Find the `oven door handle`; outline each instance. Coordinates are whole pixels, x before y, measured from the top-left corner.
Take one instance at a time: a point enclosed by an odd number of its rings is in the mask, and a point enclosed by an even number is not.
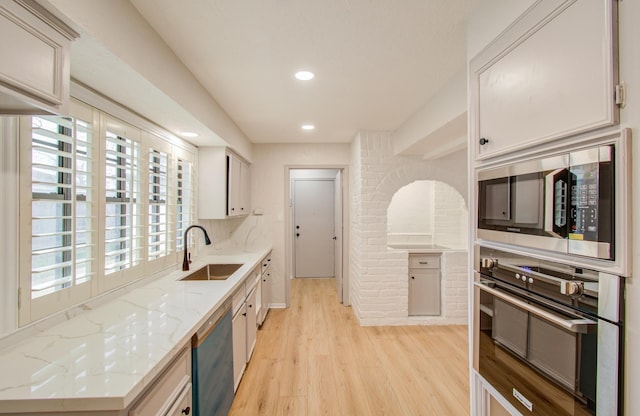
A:
[[[502,291],[488,286],[482,282],[474,282],[474,285],[480,289],[511,304],[529,312],[543,319],[569,331],[575,333],[586,333],[589,326],[593,325],[597,325],[597,322],[586,318],[576,319],[566,319],[521,300]]]

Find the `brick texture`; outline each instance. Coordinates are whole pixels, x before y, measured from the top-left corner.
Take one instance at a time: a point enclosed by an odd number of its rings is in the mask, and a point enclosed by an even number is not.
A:
[[[351,230],[350,298],[355,314],[361,325],[389,325],[466,323],[468,291],[468,258],[466,250],[447,252],[442,257],[442,315],[437,317],[408,317],[408,255],[406,251],[389,250],[387,246],[387,209],[394,194],[402,187],[416,180],[434,179],[446,182],[448,176],[461,174],[466,176],[463,158],[459,158],[461,166],[452,166],[446,163],[439,165],[419,159],[394,155],[391,133],[360,131],[352,142],[351,161]],[[464,199],[449,185],[441,182],[436,191],[444,213],[435,223],[440,223],[435,231],[451,246],[466,246],[460,235],[466,235],[467,218],[460,218],[460,206],[465,204]],[[448,205],[457,213],[453,215],[446,214]],[[460,178],[456,176],[456,185],[460,188]]]

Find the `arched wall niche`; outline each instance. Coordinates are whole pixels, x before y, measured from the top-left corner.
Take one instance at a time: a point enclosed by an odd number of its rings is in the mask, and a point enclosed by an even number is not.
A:
[[[437,180],[416,180],[399,188],[392,196],[387,211],[387,245],[392,248],[404,248],[438,246],[455,249],[465,249],[468,242],[468,209],[464,199],[457,190],[448,184]]]

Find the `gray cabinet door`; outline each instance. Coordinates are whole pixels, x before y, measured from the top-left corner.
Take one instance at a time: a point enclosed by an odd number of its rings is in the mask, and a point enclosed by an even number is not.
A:
[[[408,313],[410,316],[425,315],[440,315],[440,301],[441,297],[440,288],[440,274],[439,270],[433,270],[425,269],[413,270],[409,269],[409,294]]]

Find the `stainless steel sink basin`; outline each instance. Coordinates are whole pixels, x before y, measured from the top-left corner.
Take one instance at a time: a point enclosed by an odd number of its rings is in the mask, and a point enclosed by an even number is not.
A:
[[[241,264],[209,264],[193,272],[180,280],[225,280],[229,277],[243,265]]]

